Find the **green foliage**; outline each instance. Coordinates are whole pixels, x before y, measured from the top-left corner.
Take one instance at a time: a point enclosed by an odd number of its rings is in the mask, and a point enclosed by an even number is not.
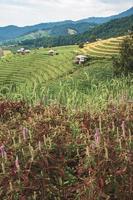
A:
[[[96,40],[96,36],[95,35],[91,35],[89,41],[91,42],[95,42]]]
[[[79,48],[84,48],[84,43],[80,43],[79,46]]]
[[[107,59],[95,60],[91,59],[85,66],[77,66],[73,65],[73,61],[74,55],[69,51],[76,47],[63,47],[59,50],[57,47],[57,51],[61,54],[52,57],[44,54],[46,51],[45,49],[39,50],[39,52],[35,54],[31,55],[27,55],[26,57],[21,56],[14,60],[8,60],[7,66],[3,63],[1,66],[1,83],[0,96],[3,98],[15,100],[24,100],[32,104],[36,104],[37,102],[41,102],[46,105],[50,105],[54,103],[60,104],[72,109],[84,110],[89,108],[91,110],[100,110],[106,107],[109,101],[116,102],[120,101],[125,97],[127,101],[133,98],[133,91],[132,76],[124,77],[113,77],[112,61]],[[10,66],[10,71],[7,67]],[[3,68],[4,64],[5,66],[4,71]],[[34,60],[34,65],[32,64]]]
[[[133,34],[131,33],[130,35],[126,37],[122,43],[121,47],[120,54],[119,58],[115,58],[113,62],[114,70],[114,72],[116,75],[121,74],[127,74],[131,72],[133,72]]]

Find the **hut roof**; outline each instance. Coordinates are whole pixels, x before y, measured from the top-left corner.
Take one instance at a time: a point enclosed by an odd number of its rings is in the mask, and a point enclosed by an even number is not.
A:
[[[27,53],[31,52],[31,50],[27,49],[26,48],[25,53]]]
[[[88,57],[84,55],[83,55],[78,55],[75,57],[79,59],[86,58]]]
[[[49,53],[54,53],[55,51],[51,49],[50,51],[49,49]]]

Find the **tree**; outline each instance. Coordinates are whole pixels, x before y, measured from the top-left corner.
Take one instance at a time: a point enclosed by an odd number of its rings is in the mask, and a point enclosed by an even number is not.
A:
[[[97,38],[96,39],[96,35],[90,35],[89,41],[91,42],[95,42]]]
[[[115,75],[123,74],[127,75],[127,74],[132,72],[133,74],[133,32],[125,38],[121,45],[121,47],[120,54],[118,58],[114,58],[113,61],[113,66]]]
[[[84,43],[80,43],[79,46],[79,48],[84,48]]]

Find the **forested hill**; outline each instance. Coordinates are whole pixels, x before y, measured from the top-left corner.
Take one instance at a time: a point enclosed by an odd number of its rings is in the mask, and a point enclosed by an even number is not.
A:
[[[26,40],[21,42],[20,44],[29,46],[34,47],[44,46],[45,47],[52,46],[69,45],[77,43],[89,41],[93,41],[97,38],[105,39],[106,38],[115,37],[127,34],[129,30],[132,30],[133,26],[133,14],[132,16],[119,19],[116,19],[104,24],[100,25],[99,25],[91,30],[81,34],[68,36],[50,37],[46,37],[30,40]]]
[[[95,35],[98,38],[105,38],[105,39],[107,38],[114,37],[126,34],[128,31],[132,29],[133,25],[133,15],[130,15],[132,16],[122,18],[120,19],[116,19],[101,25],[97,26],[97,27],[92,29],[92,30],[86,32],[81,35],[81,39],[86,39],[86,38],[90,39],[90,34],[91,36]]]
[[[14,26],[0,27],[0,41],[12,40],[19,39],[19,37],[21,37],[20,39],[24,40],[28,38],[31,39],[31,38],[36,39],[36,36],[48,36],[46,37],[52,36],[69,35],[73,34],[73,33],[77,34],[82,33],[88,30],[96,25],[95,23],[81,22],[66,21],[62,22],[58,22],[48,23],[44,23],[32,26],[20,27]]]

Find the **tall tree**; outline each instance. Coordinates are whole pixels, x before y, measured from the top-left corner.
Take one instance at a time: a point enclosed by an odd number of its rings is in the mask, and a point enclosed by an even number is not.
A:
[[[119,58],[115,58],[113,61],[113,63],[114,71],[116,75],[121,74],[127,74],[131,72],[133,73],[133,33],[131,30],[131,32],[124,40],[121,45],[121,48]]]

